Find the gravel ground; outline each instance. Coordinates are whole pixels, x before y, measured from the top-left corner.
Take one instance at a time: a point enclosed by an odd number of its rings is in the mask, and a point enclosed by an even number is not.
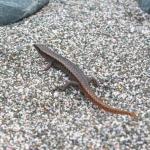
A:
[[[40,12],[18,23],[0,28],[0,124],[0,150],[46,150],[50,149],[81,150],[112,150],[110,149],[121,150],[133,149],[140,150],[148,150],[150,146],[150,22],[150,17],[139,10],[138,6],[136,1],[124,0],[56,0],[50,2],[48,6],[44,7]],[[101,84],[96,88],[91,85],[91,87],[97,96],[103,97],[107,103],[115,107],[139,112],[139,121],[137,122],[125,116],[113,115],[100,110],[90,102],[77,90],[70,88],[64,92],[52,91],[58,86],[63,84],[67,79],[63,73],[54,69],[45,72],[41,70],[46,64],[33,47],[33,43],[42,43],[47,44],[59,53],[78,65],[84,71],[86,75],[95,76]]]

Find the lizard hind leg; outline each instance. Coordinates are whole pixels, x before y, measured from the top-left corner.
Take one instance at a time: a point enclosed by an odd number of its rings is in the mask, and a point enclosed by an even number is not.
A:
[[[99,82],[93,77],[88,77],[88,82],[93,84],[94,86],[98,87],[99,86]]]
[[[64,85],[57,88],[58,90],[62,91],[66,90],[69,86],[78,87],[79,83],[78,85],[78,82],[74,81],[69,81],[71,80],[67,81],[66,82]]]

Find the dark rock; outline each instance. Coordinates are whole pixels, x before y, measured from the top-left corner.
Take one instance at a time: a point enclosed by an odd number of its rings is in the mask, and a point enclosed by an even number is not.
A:
[[[150,14],[150,0],[138,0],[139,5],[142,10]]]
[[[49,0],[0,0],[0,25],[4,25],[16,22],[22,19],[31,15],[36,12],[45,5],[48,4]]]

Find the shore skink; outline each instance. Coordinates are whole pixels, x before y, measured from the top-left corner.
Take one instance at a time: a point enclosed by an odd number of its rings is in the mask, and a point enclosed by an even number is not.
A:
[[[107,112],[109,112],[115,114],[126,115],[130,116],[134,118],[137,118],[137,114],[134,112],[130,112],[125,110],[114,108],[108,105],[101,99],[95,95],[90,86],[91,81],[92,82],[96,85],[98,84],[94,78],[90,78],[84,75],[83,71],[79,68],[73,63],[67,59],[56,53],[49,48],[45,45],[39,44],[34,44],[35,49],[44,57],[47,62],[48,60],[48,65],[45,70],[47,70],[52,67],[53,67],[56,69],[60,70],[68,75],[69,79],[64,86],[61,87],[62,90],[64,90],[70,86],[71,85],[79,88],[84,94],[87,98],[101,109],[102,109]]]

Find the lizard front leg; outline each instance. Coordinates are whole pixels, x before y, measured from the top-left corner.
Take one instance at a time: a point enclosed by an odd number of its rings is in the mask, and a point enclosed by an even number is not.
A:
[[[43,69],[43,71],[47,71],[48,70],[52,67],[53,61],[54,60],[49,60],[49,62],[45,69]]]

